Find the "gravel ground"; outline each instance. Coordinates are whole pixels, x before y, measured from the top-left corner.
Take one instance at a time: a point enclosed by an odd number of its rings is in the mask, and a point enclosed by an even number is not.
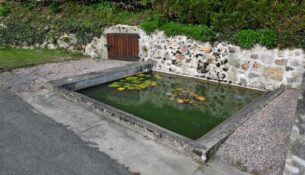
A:
[[[57,63],[53,63],[40,65],[34,67],[17,69],[9,72],[0,73],[0,88],[12,88],[13,91],[19,92],[32,91],[41,87],[45,83],[49,81],[63,78],[87,73],[92,72],[99,71],[114,67],[122,66],[131,63],[126,61],[106,60],[83,59],[79,60],[71,61]]]
[[[285,90],[282,94],[267,105],[263,109],[253,116],[241,126],[237,129],[234,132],[224,143],[217,152],[214,160],[230,164],[241,170],[250,172],[251,174],[260,175],[260,174],[265,175],[277,175],[282,173],[289,141],[289,137],[296,108],[298,90]]]

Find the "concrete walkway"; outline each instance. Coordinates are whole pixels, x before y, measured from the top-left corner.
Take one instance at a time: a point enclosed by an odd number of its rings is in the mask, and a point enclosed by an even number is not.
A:
[[[63,175],[116,175],[129,174],[128,169],[115,161],[105,154],[97,151],[96,149],[88,147],[86,143],[82,141],[72,132],[68,130],[63,126],[55,122],[51,119],[38,112],[20,98],[8,91],[0,90],[0,174],[3,175],[56,175],[54,174]]]

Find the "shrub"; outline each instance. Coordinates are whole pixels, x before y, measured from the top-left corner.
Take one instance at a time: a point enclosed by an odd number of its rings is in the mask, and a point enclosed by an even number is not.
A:
[[[282,48],[289,47],[300,47],[305,48],[305,19],[305,13],[304,9],[305,5],[305,1],[249,0],[238,0],[234,1],[228,0],[127,0],[58,0],[54,1],[50,0],[37,1],[27,0],[20,0],[16,1],[7,1],[0,5],[0,18],[0,22],[9,27],[0,29],[0,43],[5,44],[41,43],[46,38],[54,41],[65,33],[75,33],[78,39],[79,44],[86,44],[94,37],[99,37],[105,25],[121,24],[138,25],[149,34],[157,29],[164,30],[167,35],[185,35],[191,38],[202,41],[226,41],[237,44],[244,48],[251,48],[254,44],[258,43],[269,48],[278,46]],[[60,11],[65,12],[58,15],[51,14]],[[136,7],[136,10],[130,9],[128,6]],[[124,7],[120,9],[122,2]],[[12,11],[17,13],[8,13]],[[53,37],[49,36],[51,32]]]
[[[97,10],[103,11],[106,10],[110,10],[108,9],[113,10],[115,9],[115,6],[110,2],[105,2],[107,1],[103,2],[102,2],[95,5]]]
[[[297,47],[305,49],[305,36],[304,34],[296,35],[289,32],[284,32],[286,33],[280,33],[278,39],[278,47],[281,48],[293,48]]]
[[[213,30],[208,27],[204,25],[199,25],[185,24],[174,22],[170,22],[166,21],[163,19],[154,19],[152,20],[148,20],[141,23],[140,27],[145,31],[148,33],[150,33],[158,29],[164,31],[167,36],[184,35],[185,35],[191,38],[202,41],[210,41],[214,40],[215,36],[215,34]]]
[[[236,35],[235,42],[243,48],[250,48],[254,46],[256,44],[262,44],[260,45],[265,46],[268,48],[273,48],[277,46],[278,38],[278,34],[274,31],[270,29],[260,29],[258,30],[242,30],[236,33]]]
[[[277,46],[278,36],[278,34],[274,31],[270,29],[259,29],[258,31],[257,29],[256,36],[257,34],[258,43],[262,45],[262,46],[266,46],[268,48],[273,48]]]
[[[53,1],[53,2],[49,4],[48,9],[49,11],[53,13],[57,13],[60,12],[60,3],[57,1]]]
[[[185,23],[200,24],[206,25],[213,28],[216,32],[223,32],[229,30],[236,31],[246,29],[252,29],[254,30],[262,28],[269,28],[277,32],[287,32],[292,31],[294,34],[299,31],[304,31],[305,23],[305,13],[304,9],[305,5],[305,1],[299,0],[284,0],[286,1],[271,0],[218,0],[156,0],[154,7],[159,10],[165,18]]]
[[[185,35],[190,37],[196,40],[203,41],[211,41],[215,38],[215,34],[212,29],[204,25],[200,25],[184,24],[172,22],[169,22],[164,25],[160,28],[169,36],[180,35]]]
[[[4,17],[8,15],[10,12],[10,10],[8,6],[4,3],[2,4],[0,4],[0,17]]]
[[[32,2],[27,2],[29,3],[25,3],[23,4],[25,8],[26,8],[31,11],[32,10],[36,8],[36,3]]]
[[[8,46],[13,45],[21,45],[21,46],[25,44],[29,45],[33,45],[37,43],[42,43],[46,33],[47,32],[42,29],[38,27],[34,26],[22,21],[16,20],[15,20],[5,23],[6,27],[0,29],[0,45]]]
[[[157,19],[153,19],[151,20],[147,20],[143,21],[140,25],[140,29],[141,27],[145,32],[149,34],[153,32],[158,29],[159,29],[163,26],[166,21],[165,20]]]
[[[236,33],[236,35],[235,42],[240,46],[243,48],[250,48],[254,46],[257,42],[257,34],[254,30],[248,29],[250,30],[242,30]]]

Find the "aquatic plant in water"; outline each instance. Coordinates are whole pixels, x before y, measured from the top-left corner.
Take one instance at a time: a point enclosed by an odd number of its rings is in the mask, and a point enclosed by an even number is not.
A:
[[[139,74],[137,75],[128,77],[111,83],[111,84],[108,85],[108,87],[115,88],[119,91],[130,90],[143,90],[150,87],[155,87],[158,85],[156,81],[160,80],[162,77],[158,74]]]
[[[168,95],[170,100],[174,101],[179,104],[187,104],[198,105],[198,103],[203,102],[207,100],[208,99],[204,96],[199,95],[189,90],[186,90],[181,88],[177,88],[173,90],[172,93],[168,93],[167,95]]]

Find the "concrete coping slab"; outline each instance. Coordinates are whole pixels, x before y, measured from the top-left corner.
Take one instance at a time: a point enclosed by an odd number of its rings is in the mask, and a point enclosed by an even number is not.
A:
[[[206,162],[215,152],[225,140],[234,130],[271,101],[282,93],[286,89],[285,85],[271,92],[266,93],[220,124],[202,137],[196,140],[192,140],[183,136],[133,115],[93,99],[76,92],[78,90],[90,87],[109,82],[137,74],[152,71],[153,65],[151,62],[136,62],[138,63],[129,64],[121,67],[113,68],[104,71],[91,73],[62,79],[49,82],[52,88],[55,92],[71,101],[79,104],[99,114],[104,117],[106,117],[118,122],[123,125],[138,132],[143,135],[149,138],[176,150],[190,156],[199,162]]]

